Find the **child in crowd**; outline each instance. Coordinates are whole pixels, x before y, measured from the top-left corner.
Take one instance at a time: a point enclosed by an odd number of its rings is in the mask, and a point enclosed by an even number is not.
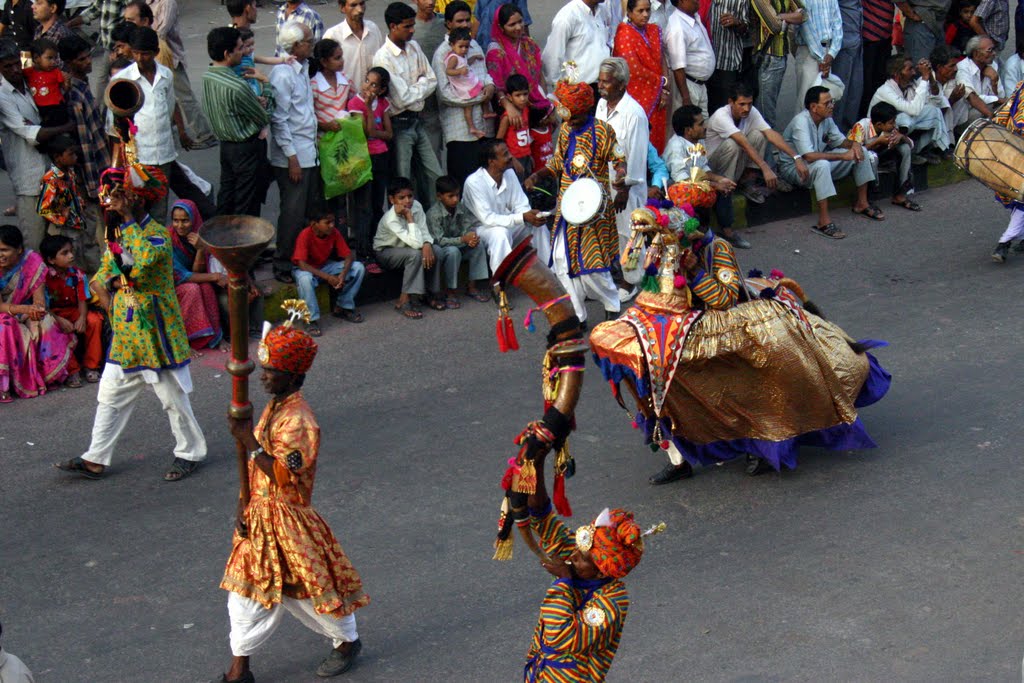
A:
[[[81,369],[85,367],[85,381],[96,384],[100,379],[100,369],[104,360],[102,337],[103,323],[103,314],[96,310],[89,309],[87,303],[91,296],[85,273],[74,266],[75,256],[72,239],[61,235],[46,235],[40,246],[40,252],[49,267],[46,279],[47,306],[60,329],[66,333],[74,333],[78,338],[78,345],[69,360],[65,385],[71,388],[82,387]]]
[[[539,169],[545,167],[548,161],[554,154],[553,129],[551,122],[551,112],[545,112],[539,109],[529,108],[529,114],[531,145],[531,157],[534,169]]]
[[[64,96],[66,85],[62,71],[58,67],[59,62],[57,45],[48,39],[39,39],[31,42],[30,49],[32,60],[32,66],[24,70],[24,77],[40,115],[42,127],[62,126],[70,120]]]
[[[257,79],[250,76],[250,69],[255,69],[255,37],[253,32],[249,27],[239,29],[240,37],[243,43],[241,62],[233,68],[236,74],[241,78],[246,81],[250,88],[257,97],[263,96],[263,83]]]
[[[968,41],[976,34],[970,24],[970,20],[979,4],[974,0],[963,0],[956,5],[956,16],[947,20],[945,32],[945,42],[963,52]]]
[[[347,104],[353,91],[348,80],[342,71],[344,64],[342,51],[339,43],[330,39],[323,39],[316,43],[310,62],[311,85],[313,93],[314,112],[317,120],[318,136],[322,136],[326,132],[339,130],[338,119],[347,117]]]
[[[448,38],[452,50],[444,60],[445,72],[448,76],[455,97],[465,101],[479,96],[483,89],[483,85],[479,79],[470,69],[466,56],[468,52],[472,38],[467,28],[456,28],[451,31]],[[475,126],[473,119],[473,111],[476,107],[464,107],[463,111],[469,133],[478,138],[483,138],[486,134]],[[480,104],[485,118],[494,118],[487,102]],[[479,55],[475,55],[472,60],[477,61],[484,58]]]
[[[464,258],[469,264],[468,295],[482,302],[490,301],[491,297],[487,292],[478,289],[478,282],[486,283],[489,275],[486,251],[474,229],[480,223],[461,201],[461,187],[451,176],[442,176],[435,182],[437,202],[426,212],[427,226],[436,246],[440,270],[446,287],[445,306],[449,309],[461,308],[457,292],[460,266]]]
[[[378,226],[373,244],[379,263],[386,269],[404,269],[403,282],[400,296],[394,308],[407,319],[422,319],[422,313],[418,304],[411,297],[423,298],[426,293],[425,284],[435,294],[427,298],[428,305],[435,310],[444,310],[447,306],[435,295],[440,289],[440,271],[436,263],[439,252],[428,229],[424,212],[420,203],[414,199],[412,182],[404,177],[398,176],[391,179],[387,195],[392,207],[384,214]],[[424,282],[429,276],[429,283]]]
[[[534,168],[531,147],[532,140],[530,131],[529,100],[530,85],[525,76],[517,73],[509,76],[506,82],[507,101],[519,114],[522,122],[519,128],[512,127],[506,110],[501,113],[496,138],[500,140],[504,140],[513,158],[513,167],[520,182],[533,173]]]
[[[898,178],[891,203],[915,212],[920,211],[922,207],[908,197],[914,190],[911,172],[913,141],[896,128],[897,109],[891,104],[886,102],[878,102],[870,109],[870,116],[860,120],[851,127],[846,139],[860,143],[873,157],[872,164],[877,168],[880,161],[885,162],[894,157],[898,157]]]
[[[355,260],[354,254],[335,225],[334,211],[325,208],[309,217],[309,224],[301,231],[296,240],[292,261],[295,267],[292,272],[300,296],[306,303],[312,319],[307,329],[310,335],[316,337],[322,334],[319,324],[320,312],[315,289],[321,281],[328,283],[333,316],[355,323],[363,323],[363,317],[355,308],[355,300],[365,274],[363,264]]]
[[[350,196],[355,238],[355,248],[366,260],[366,271],[372,274],[381,274],[381,268],[373,258],[373,231],[383,215],[388,185],[391,173],[388,141],[392,139],[393,134],[390,116],[390,103],[387,97],[390,80],[389,72],[381,67],[372,67],[367,73],[359,93],[350,99],[347,106],[349,111],[359,113],[363,116],[364,128],[371,160],[372,180],[354,191]]]
[[[101,253],[94,232],[89,230],[85,218],[84,208],[86,204],[77,170],[78,156],[74,139],[69,135],[61,134],[49,141],[44,147],[51,160],[51,168],[42,175],[37,212],[48,224],[50,234],[58,234],[71,239],[76,258],[90,275],[99,269]]]

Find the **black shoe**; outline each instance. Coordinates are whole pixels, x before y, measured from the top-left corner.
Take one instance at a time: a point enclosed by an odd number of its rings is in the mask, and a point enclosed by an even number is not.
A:
[[[361,650],[361,640],[357,639],[351,643],[348,653],[344,654],[335,649],[331,651],[330,655],[321,663],[316,672],[317,677],[331,677],[339,675],[349,670],[357,657]]]
[[[994,262],[1001,263],[1005,262],[1009,254],[1010,242],[1002,242],[1004,243],[999,243],[992,254],[992,259]]]
[[[1024,240],[1020,240],[1013,248],[1014,253],[1024,253]]]
[[[751,244],[746,239],[737,233],[734,232],[730,235],[723,235],[723,238],[736,248],[743,249],[751,249]]]
[[[768,472],[773,469],[770,463],[765,459],[749,454],[745,457],[747,462],[746,469],[746,473],[750,476],[758,476]]]
[[[671,463],[669,463],[660,471],[649,478],[649,483],[653,485],[661,485],[684,479],[690,478],[694,475],[692,467],[687,461],[677,466]]]
[[[209,683],[255,683],[255,678],[251,671],[249,671],[238,679],[227,679],[226,674],[222,674],[220,678],[214,679]]]
[[[620,314],[619,312],[611,311],[605,311],[605,316],[604,321],[613,321],[618,319]]]

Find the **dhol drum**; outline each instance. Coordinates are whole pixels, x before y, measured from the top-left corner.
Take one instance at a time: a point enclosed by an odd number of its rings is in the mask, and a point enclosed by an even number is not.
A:
[[[954,154],[957,165],[983,184],[1008,201],[1024,202],[1024,139],[1005,128],[986,119],[978,119],[969,126],[962,135],[956,146]]]
[[[561,201],[561,215],[570,225],[585,225],[591,221],[606,208],[606,196],[600,184],[592,178],[579,178],[569,185],[562,194]]]

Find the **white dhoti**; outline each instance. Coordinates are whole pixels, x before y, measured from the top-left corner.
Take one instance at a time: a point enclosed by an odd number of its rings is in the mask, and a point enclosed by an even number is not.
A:
[[[552,249],[552,270],[570,296],[576,315],[582,323],[588,318],[584,300],[589,296],[601,302],[606,312],[618,313],[621,306],[617,288],[609,271],[585,274],[570,278],[564,230],[558,230]]]
[[[106,363],[98,388],[97,398],[98,404],[94,422],[90,447],[81,457],[88,462],[106,466],[110,465],[116,442],[127,425],[141,391],[147,385],[152,387],[169,419],[175,442],[174,456],[189,461],[201,461],[206,457],[207,447],[205,438],[192,410],[188,396],[193,388],[188,366],[159,372],[150,370],[125,373],[118,364]]]
[[[922,150],[931,143],[939,150],[944,150],[949,146],[950,134],[945,118],[941,110],[934,105],[925,105],[919,115],[912,117],[905,113],[900,113],[896,119],[897,127],[906,129],[911,132],[921,131],[921,135],[917,138],[915,145],[917,150]]]
[[[283,596],[281,603],[275,604],[269,609],[257,602],[233,592],[229,592],[228,609],[231,628],[230,633],[230,644],[233,657],[250,656],[268,640],[276,630],[285,612],[289,612],[305,626],[315,632],[330,638],[335,649],[347,642],[358,640],[355,613],[339,618],[317,613],[311,600],[298,600]]]
[[[494,273],[513,248],[529,236],[533,236],[532,245],[537,251],[538,260],[543,263],[547,263],[549,259],[549,244],[550,234],[546,225],[536,226],[526,223],[511,230],[504,227],[480,227],[476,231],[487,252],[491,272]]]
[[[999,240],[999,243],[1006,243],[1024,236],[1024,210],[1015,207],[1011,211],[1009,222],[1007,227]]]

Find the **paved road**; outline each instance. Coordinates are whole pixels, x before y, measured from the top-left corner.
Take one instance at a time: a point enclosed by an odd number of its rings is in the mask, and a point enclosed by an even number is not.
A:
[[[830,316],[854,336],[888,339],[893,345],[877,354],[896,377],[889,397],[862,415],[879,448],[845,455],[805,450],[797,471],[748,479],[738,464],[709,469],[688,481],[654,490],[645,481],[663,462],[641,445],[595,370],[587,374],[573,443],[580,471],[568,489],[579,520],[608,505],[632,508],[643,522],[667,521],[670,531],[651,541],[643,562],[629,579],[632,609],[610,681],[1011,680],[1019,676],[1024,640],[1018,589],[1024,554],[1024,518],[1019,503],[1021,423],[1019,325],[1024,257],[996,267],[987,257],[1007,215],[978,184],[966,183],[921,195],[922,215],[892,209],[881,224],[836,212],[848,239],[834,243],[809,233],[810,218],[750,230],[755,249],[740,254],[744,267],[779,268],[797,279]],[[522,334],[523,351],[503,356],[495,351],[492,307],[469,301],[460,312],[429,313],[420,323],[400,319],[384,304],[367,307],[364,325],[329,323],[305,393],[320,417],[324,439],[315,501],[362,575],[374,603],[358,614],[365,652],[349,681],[516,680],[548,579],[521,550],[510,564],[490,561],[500,478],[513,435],[541,412],[538,380],[543,340]],[[58,476],[49,463],[85,449],[94,409],[93,389],[65,390],[41,399],[0,406],[0,609],[6,647],[26,660],[41,683],[201,682],[218,674],[228,661],[226,593],[216,588],[229,550],[236,481],[233,447],[223,423],[229,388],[221,354],[210,353],[194,365],[194,406],[209,439],[211,457],[199,474],[177,485],[162,482],[173,441],[154,396],[143,397],[108,480],[94,483]],[[329,645],[290,619],[253,663],[259,681],[307,682]],[[196,32],[219,15],[193,3],[184,18]],[[207,151],[195,165],[208,172],[217,157]],[[197,47],[189,53],[197,75],[202,65]]]

